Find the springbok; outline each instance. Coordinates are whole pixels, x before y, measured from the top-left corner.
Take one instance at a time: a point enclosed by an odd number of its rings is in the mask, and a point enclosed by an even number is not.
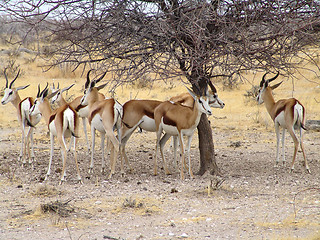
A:
[[[53,111],[52,110],[48,98],[52,97],[55,93],[48,95],[48,90],[47,86],[41,93],[39,84],[38,89],[37,97],[30,111],[31,116],[39,114],[43,116],[46,123],[48,127],[50,134],[50,140],[51,146],[49,163],[47,173],[45,179],[46,181],[49,176],[51,171],[51,167],[54,151],[54,137],[57,137],[60,146],[63,164],[63,168],[62,170],[60,184],[65,181],[66,171],[67,152],[67,148],[65,140],[66,137],[70,137],[71,135],[75,138],[73,146],[74,150],[74,156],[75,164],[77,172],[77,179],[81,184],[82,182],[77,159],[76,147],[78,134],[79,124],[79,118],[77,112],[73,108],[66,104]]]
[[[269,83],[276,79],[279,75],[279,71],[273,78],[265,80],[266,73],[264,74],[260,83],[260,87],[259,92],[257,96],[257,100],[259,104],[265,103],[266,108],[270,116],[274,122],[275,130],[277,139],[277,143],[276,164],[280,163],[279,162],[279,142],[280,140],[279,127],[283,127],[282,135],[283,165],[285,162],[285,151],[284,147],[285,137],[285,130],[287,129],[292,138],[294,142],[294,151],[293,158],[291,166],[291,171],[295,170],[294,169],[294,164],[299,144],[299,140],[304,159],[304,164],[306,169],[310,174],[310,170],[307,161],[304,149],[302,133],[302,129],[306,129],[305,126],[305,108],[296,98],[282,99],[276,102],[272,94],[272,90],[277,88],[282,82],[269,87]],[[300,139],[296,136],[295,132],[295,128],[299,129],[300,133]]]
[[[208,84],[210,88],[207,92],[207,96],[209,100],[209,104],[211,108],[219,108],[223,109],[225,107],[225,103],[220,99],[218,97],[217,91],[215,87],[210,80],[209,82],[208,80]],[[192,107],[194,104],[194,98],[187,92],[188,93],[183,93],[179,95],[170,98],[169,101],[170,101],[182,104],[182,105]],[[174,153],[174,161],[176,164],[176,159],[177,145],[178,139],[177,135],[172,137],[173,141],[171,143],[172,147],[173,145]],[[160,145],[160,147],[164,147],[162,146]]]
[[[121,104],[112,98],[99,101],[99,90],[106,86],[106,83],[96,88],[95,85],[103,78],[100,78],[97,80],[90,81],[89,74],[85,86],[86,86],[85,93],[81,100],[81,104],[88,107],[89,111],[88,118],[89,123],[91,127],[92,147],[90,168],[89,172],[93,171],[94,161],[95,134],[95,130],[99,131],[101,135],[102,164],[102,172],[104,172],[105,166],[104,148],[105,134],[111,142],[111,146],[110,165],[111,171],[109,177],[110,179],[115,172],[116,161],[119,149],[119,143],[120,135],[119,130],[121,126],[122,108]],[[119,139],[115,135],[114,130],[117,130]],[[121,162],[121,170],[123,173],[123,166]]]
[[[20,152],[19,159],[24,165],[26,162],[26,149],[28,149],[28,153],[29,163],[33,162],[35,157],[34,150],[33,132],[34,128],[39,122],[42,119],[40,114],[30,117],[29,112],[30,108],[33,106],[34,102],[33,98],[29,97],[22,100],[21,99],[17,91],[27,88],[29,85],[14,88],[14,83],[19,76],[20,70],[18,72],[15,78],[9,84],[8,79],[6,74],[6,70],[4,70],[4,75],[6,79],[6,87],[4,91],[4,95],[1,101],[2,104],[4,105],[11,102],[13,106],[17,109],[18,120],[21,125],[22,132],[21,141],[21,148]],[[29,138],[31,142],[31,154],[30,156]],[[26,128],[28,128],[27,135],[26,132]]]
[[[152,132],[156,132],[156,127],[154,119],[154,109],[162,103],[162,101],[152,100],[130,100],[123,105],[123,114],[121,132],[122,137],[120,150],[121,154],[121,158],[124,157],[126,162],[129,162],[125,151],[125,147],[129,139],[137,127],[138,127],[146,131]],[[216,108],[222,108],[226,105],[218,98],[217,91],[213,84],[209,81],[210,90],[206,93],[208,97],[210,106]],[[169,100],[180,103],[183,105],[191,107],[194,105],[194,98],[188,93],[184,93],[172,98]],[[176,158],[177,140],[174,136],[174,161]],[[165,169],[166,174],[170,174],[169,169]]]
[[[157,140],[156,145],[156,150],[154,164],[154,174],[157,175],[157,155],[158,147],[160,146],[161,155],[162,157],[165,170],[167,172],[166,160],[165,160],[162,149],[167,140],[172,136],[178,136],[180,144],[181,156],[181,169],[180,174],[182,181],[184,178],[184,173],[185,159],[184,152],[183,135],[187,136],[188,140],[187,143],[187,147],[189,167],[189,171],[190,177],[194,178],[191,167],[190,151],[190,147],[193,134],[195,130],[199,123],[202,112],[208,115],[212,114],[209,104],[209,97],[196,95],[193,91],[187,88],[190,95],[194,98],[194,102],[193,107],[184,106],[178,103],[167,101],[164,102],[154,109],[154,118],[156,125]],[[163,131],[166,133],[161,137]]]
[[[84,132],[87,145],[88,152],[90,152],[90,146],[87,133],[87,119],[89,114],[89,110],[88,106],[85,106],[81,105],[81,100],[83,96],[83,95],[77,97],[69,103],[68,103],[72,108],[76,110],[79,116],[82,120],[83,126],[83,130]],[[57,90],[53,85],[52,93],[57,92],[57,94],[51,99],[51,103],[53,104],[57,103],[59,107],[60,106],[67,104],[66,100],[63,98],[62,93],[70,89],[74,84],[64,88],[60,90],[58,85]],[[101,101],[105,99],[105,96],[101,93],[99,91],[98,96],[98,100]],[[91,70],[89,70],[87,74],[87,81],[88,81]],[[99,77],[101,78],[95,81],[100,81],[105,75],[106,73]]]

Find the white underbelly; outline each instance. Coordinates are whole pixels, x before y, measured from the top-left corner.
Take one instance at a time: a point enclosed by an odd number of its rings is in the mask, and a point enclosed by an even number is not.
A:
[[[176,127],[174,126],[164,124],[162,118],[161,120],[161,126],[164,132],[168,134],[173,136],[177,136],[178,135],[178,131]]]
[[[139,127],[146,131],[153,132],[157,131],[156,130],[156,127],[154,119],[150,118],[151,117],[144,116],[142,119],[143,122],[139,125]]]
[[[102,133],[105,133],[105,130],[102,123],[102,118],[101,120],[100,114],[96,114],[93,118],[91,122],[91,127],[93,127],[97,130]]]
[[[178,131],[177,127],[170,125],[164,124],[163,121],[163,117],[161,120],[161,126],[164,131],[169,134],[173,136],[177,136],[178,135]],[[192,126],[191,128],[187,129],[182,129],[181,132],[183,136],[192,136],[196,128],[196,125]]]
[[[181,131],[184,136],[192,136],[193,135],[196,128],[194,127],[193,127],[189,129],[182,129],[182,131]]]

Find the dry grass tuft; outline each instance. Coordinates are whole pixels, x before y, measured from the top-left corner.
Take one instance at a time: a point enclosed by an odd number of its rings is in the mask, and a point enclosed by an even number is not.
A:
[[[57,195],[58,191],[57,190],[54,186],[46,185],[39,185],[39,187],[38,185],[32,194],[35,196],[42,197],[48,197]]]

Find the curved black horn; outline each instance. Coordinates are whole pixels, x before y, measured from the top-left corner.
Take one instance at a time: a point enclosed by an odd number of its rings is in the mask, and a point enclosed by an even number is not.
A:
[[[95,83],[97,83],[103,79],[106,74],[106,72],[104,72],[101,77],[96,80],[95,79]]]
[[[267,80],[270,82],[276,79],[279,75],[279,70],[277,73],[273,78]]]
[[[41,97],[40,96],[40,84],[38,84],[38,89],[37,98]]]
[[[87,74],[87,79],[85,85],[85,89],[87,89],[90,83],[90,77],[89,79],[90,71],[91,73],[92,69],[90,69]]]
[[[212,83],[211,80],[208,80],[208,84],[211,89],[213,93],[217,93],[217,91],[215,87]]]
[[[262,87],[265,82],[265,75],[266,77],[267,73],[265,73],[262,78],[261,82],[260,83],[260,87]]]
[[[20,68],[16,76],[11,82],[9,86],[9,88],[12,88],[12,86],[14,82],[18,77],[20,73]]]
[[[6,69],[4,70],[4,74],[6,81],[6,88],[8,88],[8,79],[6,73]]]
[[[48,81],[46,86],[40,94],[39,97],[42,96],[43,96],[44,92],[47,90],[48,86]]]

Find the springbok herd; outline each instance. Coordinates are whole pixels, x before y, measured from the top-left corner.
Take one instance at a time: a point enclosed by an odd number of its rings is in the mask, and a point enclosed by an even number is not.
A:
[[[132,171],[125,149],[126,144],[132,134],[138,127],[146,131],[155,132],[157,137],[154,161],[154,174],[157,175],[157,154],[159,146],[164,168],[166,174],[170,174],[163,153],[163,148],[168,140],[173,137],[174,160],[176,160],[177,146],[180,142],[181,162],[181,179],[184,179],[185,158],[184,151],[183,136],[187,137],[186,149],[188,154],[188,170],[191,178],[193,175],[190,161],[190,146],[192,137],[203,113],[211,115],[211,108],[222,108],[226,105],[218,98],[217,91],[211,81],[207,82],[210,88],[203,96],[197,95],[187,87],[188,92],[171,98],[169,101],[143,100],[130,100],[122,105],[114,98],[108,98],[98,91],[106,86],[106,83],[96,87],[96,84],[103,79],[105,73],[96,80],[90,81],[90,69],[87,74],[84,95],[76,98],[71,102],[66,102],[62,95],[74,85],[63,88],[53,86],[49,94],[48,84],[41,92],[39,83],[37,96],[35,100],[30,96],[22,100],[17,92],[30,86],[13,87],[21,70],[9,84],[5,69],[4,74],[6,81],[6,85],[1,103],[4,105],[11,102],[17,110],[18,119],[21,124],[22,132],[19,160],[25,165],[27,157],[32,164],[34,158],[33,130],[43,117],[50,133],[51,148],[48,168],[45,179],[50,175],[54,146],[54,138],[56,137],[61,150],[63,165],[60,184],[65,180],[67,154],[72,147],[73,150],[78,182],[82,182],[77,160],[77,153],[76,148],[79,135],[79,119],[82,119],[88,151],[91,149],[91,160],[89,172],[93,171],[94,164],[95,130],[99,131],[101,136],[102,164],[102,172],[105,171],[104,145],[106,136],[110,155],[110,172],[109,179],[115,173],[116,161],[120,154],[121,172],[124,173],[123,158]],[[268,85],[278,77],[279,73],[267,81],[264,74],[260,83],[260,87],[257,98],[259,104],[264,102],[267,110],[274,123],[277,139],[276,165],[279,161],[279,143],[280,139],[279,126],[283,128],[282,137],[283,163],[285,159],[284,148],[285,130],[286,128],[294,141],[294,152],[290,171],[294,171],[294,164],[299,144],[302,150],[306,170],[310,173],[305,154],[302,138],[302,129],[305,129],[305,108],[296,98],[284,99],[275,102],[271,91],[278,87],[282,82],[272,86]],[[88,140],[86,125],[86,118],[91,126],[92,143],[91,148]],[[64,139],[71,136],[69,148]],[[295,133],[295,128],[299,129],[300,135],[299,139]],[[53,110],[51,104],[58,104],[58,108]]]

